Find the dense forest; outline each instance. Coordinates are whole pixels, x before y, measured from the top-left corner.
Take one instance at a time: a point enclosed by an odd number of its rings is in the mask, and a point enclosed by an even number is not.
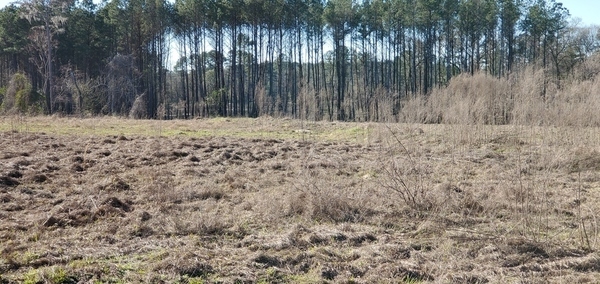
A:
[[[428,96],[433,90],[446,87],[453,77],[463,74],[486,74],[495,78],[507,78],[526,68],[544,71],[544,82],[559,88],[564,80],[571,80],[574,68],[593,56],[600,44],[596,28],[579,26],[570,16],[567,8],[554,0],[178,0],[112,0],[96,3],[90,0],[23,0],[0,10],[0,99],[3,112],[87,115],[111,115],[161,119],[218,116],[251,116],[269,115],[322,120],[375,121],[397,116],[406,105],[406,99]],[[545,85],[539,95],[545,96]]]

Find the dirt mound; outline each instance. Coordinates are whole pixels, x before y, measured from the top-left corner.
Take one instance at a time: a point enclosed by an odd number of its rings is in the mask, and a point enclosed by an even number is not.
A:
[[[102,202],[98,210],[100,216],[101,215],[105,215],[102,213],[113,212],[122,212],[127,213],[132,211],[133,207],[131,206],[131,202],[124,202],[119,199],[115,197],[110,197],[108,198]]]
[[[21,183],[18,181],[13,177],[7,175],[5,176],[0,176],[0,187],[15,187],[19,185]]]

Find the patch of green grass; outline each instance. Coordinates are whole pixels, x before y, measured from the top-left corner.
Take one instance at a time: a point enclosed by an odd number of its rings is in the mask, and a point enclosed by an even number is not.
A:
[[[23,254],[21,257],[21,263],[26,264],[28,264],[40,258],[40,257],[37,253],[30,251],[28,251],[24,253]]]
[[[77,283],[77,279],[74,277],[68,274],[67,271],[60,267],[56,268],[52,268],[44,273],[48,276],[46,278],[52,283],[58,284]]]
[[[401,283],[409,284],[413,284],[422,283],[422,281],[418,279],[407,277],[403,278],[403,279]]]
[[[307,272],[309,273],[303,274],[297,274],[289,275],[285,277],[285,283],[321,283],[322,281],[321,277],[317,274],[312,272],[312,271]]]
[[[258,279],[257,283],[261,283],[267,284],[265,283],[283,282],[284,278],[284,276],[276,269],[272,267],[268,267],[270,268],[267,268],[264,274]]]
[[[94,259],[87,258],[83,258],[85,259],[79,259],[70,261],[68,264],[68,266],[69,268],[77,270],[82,269],[93,266],[97,266],[98,264],[98,262],[93,260]]]
[[[24,274],[23,282],[21,283],[28,284],[36,284],[42,281],[38,270],[36,269],[31,269]]]
[[[372,135],[372,129],[371,129],[365,125],[357,125],[354,123],[350,124],[341,124],[331,131],[320,134],[327,140],[342,141],[363,142],[367,139]]]
[[[194,284],[202,284],[206,283],[204,279],[197,277],[191,277],[193,278],[189,278],[185,279],[188,281],[185,283]]]
[[[160,257],[158,252],[151,252],[147,254],[141,254],[122,256],[113,256],[108,258],[102,259],[85,258],[85,259],[71,261],[68,265],[69,268],[78,271],[84,270],[88,268],[101,271],[99,283],[107,283],[105,282],[115,283],[115,281],[126,280],[122,283],[128,283],[127,279],[132,276],[136,277],[142,275],[148,274],[148,270],[147,263],[155,262]]]

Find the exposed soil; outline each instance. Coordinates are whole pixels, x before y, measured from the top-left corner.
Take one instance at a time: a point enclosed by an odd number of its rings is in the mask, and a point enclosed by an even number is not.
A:
[[[539,139],[551,130],[525,133],[498,128],[491,131],[453,127],[396,125],[376,130],[368,141],[255,137],[209,136],[205,137],[171,136],[85,135],[11,131],[0,133],[0,283],[42,282],[55,283],[128,282],[187,283],[199,280],[209,283],[313,283],[317,282],[368,283],[382,282],[481,283],[523,283],[596,282],[600,277],[600,257],[597,253],[598,226],[595,214],[598,210],[600,157],[598,145],[585,146],[597,136],[596,132],[585,139]]]

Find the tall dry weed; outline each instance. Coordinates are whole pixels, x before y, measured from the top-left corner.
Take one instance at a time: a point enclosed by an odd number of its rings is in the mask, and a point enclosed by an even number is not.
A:
[[[140,94],[142,95],[138,95],[133,103],[132,107],[129,114],[129,117],[135,119],[140,119],[146,117],[147,115],[146,108],[145,110],[146,104],[146,95],[144,94]]]
[[[407,122],[428,123],[465,124],[506,124],[510,118],[509,111],[512,107],[510,83],[504,79],[500,79],[481,73],[472,76],[467,74],[455,77],[447,87],[434,90],[429,96],[420,96],[405,101],[401,115],[402,120]]]
[[[322,98],[326,97],[324,92],[316,90],[310,86],[305,86],[307,87],[302,88],[298,95],[298,104],[299,118],[314,121],[318,121],[323,119],[322,106],[327,103]]]
[[[523,71],[512,75],[510,79],[511,83],[514,87],[514,93],[511,95],[514,102],[514,107],[511,111],[512,117],[511,123],[519,125],[543,125],[547,119],[547,104],[555,94],[555,88],[549,88],[547,83],[545,83],[545,74],[543,70],[535,70],[528,68]]]
[[[558,91],[551,102],[547,112],[548,124],[560,126],[580,126],[584,127],[595,126],[600,126],[600,117],[596,114],[600,108],[600,77],[596,76],[593,80],[589,80],[576,82],[564,89]]]
[[[600,61],[592,58],[577,68],[572,78],[562,81],[560,87],[555,81],[550,79],[551,74],[544,69],[526,68],[512,74],[508,77],[498,78],[486,74],[480,73],[473,75],[464,74],[453,78],[447,87],[435,89],[430,95],[420,95],[409,98],[402,102],[402,109],[398,117],[402,122],[423,123],[477,125],[502,125],[506,124],[538,126],[570,126],[591,127],[600,126],[600,117],[596,114],[600,106],[600,73],[594,70],[600,70]]]
[[[376,91],[372,100],[370,100],[369,113],[373,115],[368,119],[369,121],[390,122],[397,122],[397,116],[395,112],[396,103],[392,94],[384,88],[380,88]]]

